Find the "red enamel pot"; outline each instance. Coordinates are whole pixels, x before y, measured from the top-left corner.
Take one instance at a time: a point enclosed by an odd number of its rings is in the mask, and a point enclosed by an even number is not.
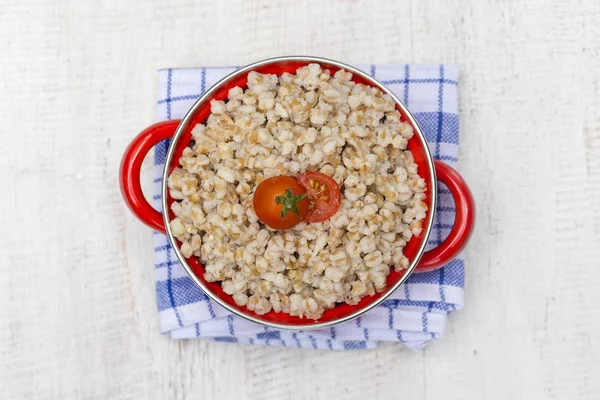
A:
[[[441,268],[459,254],[466,244],[473,229],[475,214],[475,204],[469,188],[457,171],[442,162],[434,160],[428,148],[424,134],[407,108],[391,91],[369,75],[348,65],[336,61],[314,57],[280,57],[253,63],[232,73],[217,83],[195,102],[183,119],[157,123],[143,130],[132,142],[123,156],[120,173],[121,190],[126,203],[138,218],[153,229],[166,234],[179,260],[195,283],[214,301],[241,317],[266,326],[283,329],[317,329],[329,327],[355,318],[381,303],[413,273],[427,272]],[[403,252],[411,263],[406,270],[399,272],[392,268],[387,280],[387,290],[364,298],[356,305],[340,304],[326,311],[320,319],[314,321],[272,311],[262,316],[235,304],[232,297],[224,292],[218,282],[207,282],[204,278],[204,269],[195,256],[185,259],[179,250],[180,244],[171,233],[169,222],[174,216],[170,209],[173,200],[169,195],[166,184],[168,175],[177,166],[180,156],[191,140],[191,130],[196,124],[205,122],[210,113],[210,100],[226,100],[229,89],[236,86],[245,87],[248,73],[254,71],[264,74],[294,73],[297,69],[316,62],[333,73],[342,68],[353,73],[353,81],[375,87],[392,96],[401,115],[401,120],[412,125],[415,135],[408,141],[408,147],[418,165],[419,175],[427,182],[426,201],[428,208],[422,232],[410,240]],[[156,144],[166,139],[171,139],[162,180],[162,193],[163,209],[170,212],[160,213],[153,208],[143,195],[140,180],[140,170],[144,157]],[[425,251],[425,247],[432,228],[438,194],[437,184],[438,180],[447,186],[455,202],[456,214],[454,224],[447,238],[435,248]]]

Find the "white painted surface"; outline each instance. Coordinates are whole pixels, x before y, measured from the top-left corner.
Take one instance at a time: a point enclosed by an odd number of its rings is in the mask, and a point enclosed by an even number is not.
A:
[[[540,0],[500,1],[467,0],[394,2],[322,1],[120,1],[0,0],[0,133],[0,215],[2,223],[0,262],[0,397],[4,399],[59,398],[261,399],[374,398],[448,399],[600,399],[600,153],[600,4],[597,0],[551,1]],[[374,351],[342,353],[256,348],[200,341],[173,341],[159,335],[155,304],[150,231],[135,220],[121,202],[117,181],[118,164],[123,150],[138,131],[154,120],[156,71],[159,67],[240,64],[282,54],[314,54],[349,62],[452,62],[460,65],[461,171],[470,183],[478,204],[477,229],[465,255],[468,266],[465,309],[451,319],[446,337],[418,354],[387,344]]]

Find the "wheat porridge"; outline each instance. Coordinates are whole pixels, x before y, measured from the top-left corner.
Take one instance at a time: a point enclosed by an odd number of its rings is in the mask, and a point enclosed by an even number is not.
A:
[[[341,70],[332,75],[316,63],[297,69],[296,74],[266,75],[250,72],[246,89],[235,87],[229,91],[227,101],[211,101],[211,113],[205,124],[197,124],[192,131],[193,140],[180,159],[180,167],[173,170],[168,179],[169,192],[174,201],[171,208],[176,217],[170,223],[172,234],[182,243],[180,249],[185,258],[198,257],[205,268],[205,280],[220,282],[224,291],[233,297],[235,303],[259,314],[275,311],[315,320],[338,303],[356,304],[360,299],[385,289],[390,268],[403,269],[410,265],[402,251],[411,237],[420,233],[427,209],[425,202],[425,182],[419,175],[407,142],[413,135],[413,127],[401,121],[392,98],[378,89],[352,82],[352,73]]]

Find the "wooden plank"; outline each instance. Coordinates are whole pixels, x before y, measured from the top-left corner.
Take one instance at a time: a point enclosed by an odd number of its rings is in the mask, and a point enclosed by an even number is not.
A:
[[[218,2],[111,1],[38,1],[0,0],[0,111],[4,144],[0,149],[1,219],[3,223],[0,288],[0,392],[2,398],[161,398],[252,399],[381,398],[404,397],[428,399],[598,399],[600,395],[600,317],[596,311],[600,306],[600,209],[600,27],[600,2],[593,0],[429,1],[361,3],[355,0],[290,2],[265,0]],[[153,279],[152,236],[123,206],[117,183],[119,160],[125,147],[138,131],[155,119],[156,69],[167,66],[234,65],[283,54],[313,54],[351,62],[448,62],[460,66],[461,171],[470,183],[478,205],[477,229],[465,255],[468,268],[465,309],[452,317],[445,337],[419,353],[388,344],[373,351],[340,353],[254,347],[199,341],[174,341],[159,335]],[[143,183],[151,181],[148,162]]]

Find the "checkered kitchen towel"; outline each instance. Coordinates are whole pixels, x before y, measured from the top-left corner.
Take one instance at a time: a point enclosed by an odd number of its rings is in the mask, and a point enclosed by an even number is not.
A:
[[[237,317],[208,299],[187,275],[164,235],[155,233],[156,285],[161,331],[175,338],[205,338],[218,341],[277,346],[284,346],[342,350],[373,348],[380,341],[398,341],[413,349],[420,349],[433,339],[443,335],[448,315],[463,306],[464,267],[463,260],[458,258],[442,269],[432,272],[412,275],[408,281],[379,306],[361,317],[334,328],[317,331],[282,331],[265,328]],[[459,139],[457,107],[457,67],[448,65],[361,65],[360,69],[367,71],[393,91],[407,105],[422,127],[434,156],[452,165],[456,164]],[[158,71],[159,85],[158,120],[181,119],[193,103],[206,90],[236,67],[221,68],[167,69]],[[436,220],[428,246],[436,246],[448,234],[454,220],[454,205],[448,189],[441,187]],[[166,142],[156,146],[155,157],[154,205],[160,210],[160,184],[167,147]]]

